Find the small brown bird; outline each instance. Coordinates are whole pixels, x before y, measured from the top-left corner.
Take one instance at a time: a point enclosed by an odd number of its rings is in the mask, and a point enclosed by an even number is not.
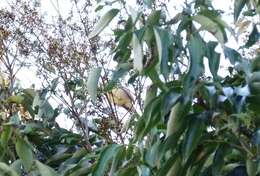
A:
[[[122,87],[116,87],[118,88],[113,88],[108,94],[108,98],[110,102],[115,104],[116,105],[122,107],[131,112],[135,112],[135,109],[133,105],[134,101],[133,97],[132,96],[127,89],[126,89]]]

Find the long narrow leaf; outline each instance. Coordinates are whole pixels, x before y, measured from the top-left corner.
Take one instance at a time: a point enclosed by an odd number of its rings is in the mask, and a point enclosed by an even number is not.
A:
[[[21,160],[22,163],[26,170],[29,171],[31,169],[33,162],[33,154],[31,148],[27,142],[23,139],[19,137],[18,138],[15,146],[17,154]]]
[[[117,9],[112,9],[109,11],[103,16],[101,18],[97,24],[94,28],[94,30],[89,34],[89,38],[92,38],[96,36],[103,31],[103,30],[112,20],[118,13],[120,11]]]
[[[133,33],[133,37],[132,41],[133,47],[134,60],[133,65],[134,65],[134,69],[139,70],[137,71],[142,72],[143,66],[143,52],[142,45],[136,33]]]
[[[93,102],[97,101],[96,100],[97,92],[98,81],[100,76],[101,70],[101,68],[97,67],[99,68],[94,68],[90,70],[87,82],[87,89],[90,96]]]
[[[121,145],[113,144],[110,145],[104,149],[101,153],[97,164],[95,168],[94,167],[93,176],[101,176],[105,175],[105,173],[107,169],[110,162],[112,162],[112,159],[120,148]]]
[[[169,55],[168,50],[170,43],[170,36],[168,31],[164,29],[158,28],[154,28],[154,31],[156,42],[159,55],[159,63],[158,63],[160,67],[159,67],[160,72],[164,75],[165,79],[167,77],[169,72],[168,63],[168,59]]]

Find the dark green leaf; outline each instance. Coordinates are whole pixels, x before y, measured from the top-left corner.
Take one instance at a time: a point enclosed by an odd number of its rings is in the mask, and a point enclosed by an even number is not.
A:
[[[144,109],[148,107],[147,106],[151,101],[152,100],[156,97],[158,89],[157,86],[153,85],[152,85],[147,88],[145,97],[144,102]]]
[[[217,73],[218,73],[219,66],[220,62],[220,54],[216,52],[215,51],[215,47],[216,47],[218,43],[216,42],[208,42],[207,45],[206,55],[209,61],[209,67],[214,79],[216,80],[218,77]]]
[[[58,85],[59,81],[59,77],[56,78],[51,81],[51,90],[54,91],[55,91],[55,90]]]
[[[39,161],[36,160],[35,163],[36,163],[36,167],[37,167],[41,176],[58,176],[58,174],[50,167],[44,164]]]
[[[158,176],[166,176],[168,172],[172,167],[178,158],[178,156],[179,155],[175,154],[173,155],[164,163],[162,163],[162,165],[158,173]]]
[[[154,10],[156,11],[152,11],[152,12],[148,17],[147,21],[146,22],[146,26],[147,24],[150,28],[151,27],[159,25],[159,23],[161,15],[161,10]]]
[[[224,164],[224,158],[226,154],[227,150],[227,146],[224,145],[220,145],[217,149],[214,156],[212,168],[212,174],[213,176],[217,176],[221,175],[222,168]]]
[[[95,10],[95,12],[99,11],[99,10],[103,9],[104,6],[103,5],[99,5]]]
[[[12,127],[8,125],[5,126],[4,125],[2,130],[3,130],[1,133],[1,143],[3,148],[6,148],[8,145],[9,139],[11,138],[12,132]]]
[[[125,50],[128,46],[129,48],[130,43],[132,39],[133,34],[131,33],[133,32],[125,32],[120,38],[119,43],[117,49],[118,50]]]
[[[234,21],[238,21],[237,20],[241,12],[247,1],[248,0],[235,0],[234,3]]]
[[[153,167],[157,166],[156,165],[159,161],[159,153],[160,141],[158,141],[154,144],[149,148],[148,148],[144,158],[146,163],[150,165],[149,166],[153,168]]]
[[[241,62],[242,58],[240,54],[235,50],[231,48],[227,47],[224,47],[224,51],[225,57],[229,59],[230,63],[234,65],[236,62]]]
[[[168,176],[176,176],[183,175],[182,172],[185,172],[181,162],[181,157],[177,154],[169,158],[163,166],[159,171],[159,176],[163,176],[165,174]]]
[[[190,94],[190,89],[193,89],[193,86],[196,81],[203,72],[204,70],[203,62],[203,58],[205,54],[205,45],[201,38],[196,35],[191,37],[190,41],[188,41],[188,47],[190,55],[190,65],[189,70],[186,76],[185,77],[184,83],[185,93]]]
[[[254,25],[253,29],[249,36],[248,40],[245,45],[245,47],[249,48],[250,47],[255,44],[255,43],[259,41],[260,37],[260,34],[258,30],[256,25]]]
[[[72,156],[72,154],[70,153],[58,153],[50,157],[46,163],[47,164],[53,167],[54,166],[58,166],[63,162]]]
[[[120,150],[119,148],[115,154],[114,152],[114,157],[112,163],[109,173],[112,175],[116,174],[115,173],[123,162],[125,157],[126,151],[125,147],[124,146],[120,146]]]
[[[161,101],[160,97],[151,102],[151,103],[145,110],[144,114],[142,118],[146,119],[145,120],[145,128],[143,125],[143,132],[141,137],[142,137],[148,133],[154,127],[159,123],[161,119],[160,112]]]
[[[183,148],[183,157],[184,161],[187,161],[189,157],[193,151],[198,145],[200,141],[200,139],[204,130],[205,130],[205,124],[202,120],[195,117],[190,117],[195,119],[191,119],[190,125],[184,139]]]
[[[31,146],[22,138],[18,137],[17,140],[15,147],[16,149],[17,154],[21,160],[22,163],[26,170],[29,171],[31,169],[33,162],[33,154],[31,148]]]
[[[170,91],[166,93],[163,97],[163,101],[161,105],[161,113],[162,117],[163,117],[170,112],[170,111],[174,104],[176,104],[176,102],[180,99],[181,95],[180,94],[173,91]]]
[[[258,114],[259,112],[260,114],[260,107],[259,109],[260,99],[260,95],[250,95],[252,96],[248,96],[246,100],[248,108]]]
[[[118,171],[119,172],[114,175],[117,176],[131,176],[129,175],[134,176],[138,175],[138,172],[136,167],[134,166],[131,166],[124,168]]]
[[[167,78],[169,73],[169,68],[168,64],[169,60],[169,54],[168,52],[170,44],[171,37],[170,36],[169,31],[161,28],[156,28],[158,27],[154,28],[154,32],[156,40],[157,47],[159,55],[159,66],[158,66],[160,71],[158,72],[162,73],[165,78]]]
[[[107,169],[110,162],[112,162],[112,158],[116,155],[113,154],[117,153],[120,148],[120,145],[114,144],[112,144],[108,146],[100,153],[100,155],[99,159],[93,171],[93,176],[101,176],[105,175]]]
[[[185,15],[181,15],[180,23],[177,29],[176,33],[177,33],[179,36],[181,32],[186,29],[190,26],[192,21],[191,20],[189,16]]]

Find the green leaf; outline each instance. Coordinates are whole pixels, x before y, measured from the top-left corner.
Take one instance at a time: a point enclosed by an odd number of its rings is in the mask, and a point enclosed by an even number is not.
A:
[[[166,176],[177,176],[184,175],[181,173],[185,170],[184,169],[181,162],[181,157],[178,155],[177,154],[173,160],[173,158],[169,158],[173,161],[170,161],[168,160],[163,168],[166,170],[161,172],[160,171],[159,176],[162,176],[165,171],[168,171]],[[169,164],[172,163],[172,165]]]
[[[217,176],[221,175],[222,168],[224,165],[224,158],[226,154],[227,150],[227,146],[225,145],[220,145],[217,149],[214,156],[212,168],[212,174],[213,176]]]
[[[39,107],[38,114],[37,113],[38,117],[51,121],[51,120],[54,121],[55,119],[55,114],[54,110],[48,101],[45,100]]]
[[[98,81],[100,77],[101,72],[101,68],[99,66],[98,68],[94,68],[89,71],[89,73],[87,83],[87,87],[88,93],[89,93],[92,100],[94,102],[96,101],[97,91]]]
[[[4,163],[0,162],[0,175],[3,176],[18,176],[18,175],[14,170]]]
[[[226,58],[228,58],[232,65],[233,63],[233,65],[237,62],[241,62],[242,58],[240,54],[235,50],[231,48],[227,47],[224,47],[224,54]]]
[[[162,73],[165,78],[167,78],[169,73],[169,68],[168,64],[169,58],[168,60],[169,55],[168,51],[170,43],[170,40],[171,38],[168,30],[156,27],[154,27],[154,31],[157,47],[159,55],[159,72]]]
[[[3,126],[3,130],[1,134],[1,143],[3,148],[6,148],[8,144],[10,137],[11,139],[12,131],[12,127],[9,125],[5,125],[7,126]]]
[[[123,163],[126,152],[125,148],[124,146],[120,146],[120,150],[119,148],[115,154],[114,152],[114,157],[111,165],[110,172],[109,170],[110,175],[114,175],[115,173],[121,165]]]
[[[144,101],[144,109],[148,107],[147,106],[151,101],[153,99],[156,97],[158,88],[156,85],[153,84],[146,89],[146,93]]]
[[[59,81],[59,77],[56,78],[51,81],[51,85],[49,86],[51,86],[51,90],[54,91],[55,91],[58,85]]]
[[[133,60],[134,69],[138,70],[140,74],[142,72],[143,68],[143,51],[142,44],[138,37],[136,33],[133,33],[132,43],[133,47],[134,62]]]
[[[95,12],[99,11],[99,10],[103,9],[104,6],[103,5],[99,5],[95,10]]]
[[[35,162],[36,166],[38,169],[41,176],[58,176],[58,174],[50,167],[44,164],[37,160]]]
[[[6,100],[10,103],[22,104],[24,99],[24,97],[19,95],[13,95],[15,96],[11,96]]]
[[[260,95],[251,95],[247,97],[246,100],[248,108],[258,114],[260,113],[260,107],[259,109],[260,99]]]
[[[192,119],[187,132],[184,139],[183,148],[183,158],[185,162],[187,161],[193,151],[198,145],[200,141],[200,139],[204,130],[205,130],[205,125],[203,121],[202,120],[195,117],[190,117],[195,119]]]
[[[258,40],[259,42],[260,36],[260,34],[258,30],[256,25],[254,25],[253,29],[249,36],[248,40],[245,45],[245,47],[249,48],[250,47],[256,43]]]
[[[177,31],[176,30],[177,35],[180,35],[181,32],[186,29],[190,27],[188,26],[190,26],[192,21],[191,22],[191,18],[187,15],[182,14],[181,16],[180,14],[180,19],[177,19],[181,22],[180,23],[178,26]]]
[[[101,18],[97,24],[94,28],[94,30],[90,33],[88,37],[91,38],[95,37],[96,36],[103,31],[103,30],[112,20],[118,13],[120,11],[117,9],[112,9],[109,11],[103,16]]]
[[[111,80],[109,82],[107,86],[106,84],[105,91],[109,91],[110,90],[116,85],[120,78],[122,78],[131,68],[131,64],[129,63],[121,63],[123,64],[118,64],[118,65],[115,71],[113,71]]]
[[[57,166],[72,156],[72,154],[70,153],[58,153],[50,157],[49,158],[46,163],[47,164],[51,166]]]
[[[163,91],[168,91],[168,88],[167,87],[160,78],[158,72],[153,68],[151,68],[147,73],[148,77],[152,80],[152,82],[156,85]]]
[[[114,144],[110,144],[112,145],[107,146],[100,154],[99,160],[98,160],[96,165],[93,171],[93,176],[101,176],[105,175],[107,169],[109,164],[112,160],[112,159],[115,155],[114,154],[119,150],[121,145]]]
[[[211,33],[213,35],[214,35],[217,40],[222,44],[223,44],[227,41],[227,37],[224,29],[222,25],[221,27],[217,21],[216,23],[216,20],[209,18],[211,16],[206,16],[199,14],[198,14],[194,16],[193,15],[192,19],[197,22],[201,25],[201,30],[205,30],[204,29]],[[215,18],[217,18],[216,16]]]
[[[162,165],[159,170],[158,175],[159,176],[166,176],[168,172],[173,166],[175,162],[179,162],[175,160],[178,160],[179,158],[180,157],[176,154],[175,154],[171,156],[166,162],[162,163]]]
[[[141,140],[147,133],[151,131],[151,129],[157,125],[161,118],[160,113],[161,100],[160,97],[157,97],[148,103],[147,107],[144,111],[143,115],[138,121],[136,131],[137,139]]]
[[[32,106],[38,117],[49,121],[51,120],[54,121],[56,116],[55,115],[55,111],[52,107],[50,103],[49,103],[47,98],[46,100],[46,95],[44,91],[42,92],[37,92],[33,100]]]
[[[180,93],[176,92],[177,91],[170,90],[170,91],[164,94],[163,97],[161,107],[161,114],[163,117],[167,114],[169,113],[173,106],[174,105],[176,104],[179,99],[180,101],[181,96]]]
[[[216,80],[218,77],[217,73],[218,73],[219,66],[220,62],[220,54],[216,52],[215,51],[215,47],[216,47],[218,43],[216,42],[212,42],[212,41],[207,43],[206,54],[207,59],[208,57],[209,63],[209,67],[214,79]]]
[[[257,174],[257,162],[251,158],[248,158],[246,161],[246,169],[248,176],[256,176]]]
[[[163,158],[165,156],[165,152],[166,153],[170,150],[174,150],[179,146],[177,145],[180,135],[181,137],[182,132],[178,131],[179,132],[176,132],[169,136],[167,137],[166,135],[166,139],[160,144],[159,151],[159,158]],[[183,125],[182,128],[184,129],[187,127]]]
[[[129,166],[125,166],[124,168],[119,170],[115,175],[116,176],[137,176],[138,175],[138,171],[136,167],[131,165]]]
[[[19,173],[17,174],[22,175],[23,169],[22,168],[22,164],[20,159],[16,160],[9,166],[13,169],[12,170],[16,171],[16,173]]]
[[[157,142],[152,145],[152,146],[148,148],[146,153],[145,154],[144,158],[145,162],[146,163],[152,168],[154,168],[159,161],[159,153],[160,141],[157,141]]]
[[[161,99],[160,97],[156,97],[147,107],[144,111],[143,117],[140,118],[144,118],[145,122],[145,126],[142,126],[143,134],[142,132],[141,138],[149,132],[150,132],[152,128],[156,126],[160,121],[161,117],[160,115]]]
[[[234,21],[236,22],[243,8],[247,2],[247,0],[235,0],[234,3]]]
[[[128,46],[129,48],[129,45],[132,39],[132,35],[133,35],[131,31],[127,32],[126,32],[120,37],[118,47],[117,45],[117,50],[123,50],[127,49]]]
[[[31,146],[22,138],[18,137],[15,146],[17,154],[21,160],[22,163],[26,170],[27,171],[29,171],[31,169],[33,162],[33,154],[31,148]]]
[[[159,25],[159,23],[161,15],[161,10],[154,10],[156,11],[152,11],[150,15],[148,17],[146,23],[146,25],[151,27]]]
[[[188,41],[188,47],[190,55],[190,65],[189,70],[187,74],[184,79],[184,90],[185,94],[189,95],[192,92],[189,90],[193,89],[193,86],[195,82],[202,73],[204,71],[203,58],[205,54],[205,47],[204,43],[200,37],[196,35],[191,37],[190,41]]]

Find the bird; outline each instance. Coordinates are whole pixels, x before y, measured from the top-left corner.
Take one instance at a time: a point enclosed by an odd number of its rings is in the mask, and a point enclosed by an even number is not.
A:
[[[109,101],[114,104],[120,107],[122,107],[126,109],[127,111],[131,112],[135,112],[135,109],[133,105],[134,104],[134,100],[132,96],[126,88],[120,87],[115,87],[117,88],[113,88],[107,95]]]

